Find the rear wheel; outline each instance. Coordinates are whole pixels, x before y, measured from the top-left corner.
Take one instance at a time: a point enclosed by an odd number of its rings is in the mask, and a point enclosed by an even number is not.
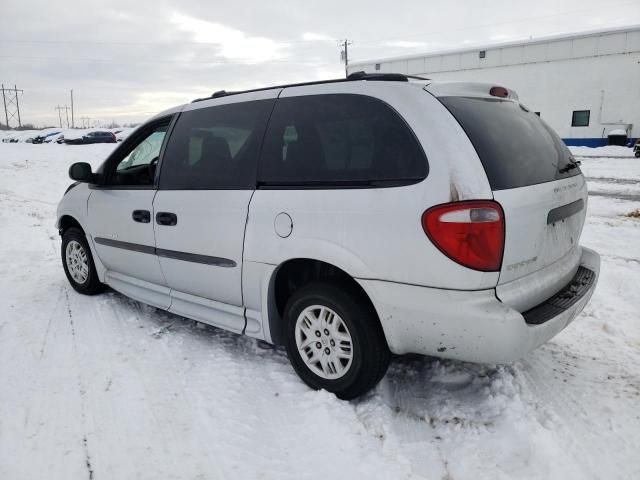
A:
[[[635,152],[635,156],[636,158],[640,158],[640,150],[639,150]]]
[[[289,358],[296,372],[306,384],[315,389],[324,389],[334,393],[341,399],[352,399],[365,393],[376,385],[384,375],[389,364],[390,354],[381,328],[376,315],[371,306],[355,293],[347,289],[325,283],[313,283],[296,290],[288,301],[284,315],[287,322],[286,345]]]
[[[102,292],[105,287],[99,280],[88,243],[84,234],[80,229],[73,227],[64,231],[62,238],[61,255],[64,270],[68,280],[74,289],[80,293],[88,295],[94,295]]]

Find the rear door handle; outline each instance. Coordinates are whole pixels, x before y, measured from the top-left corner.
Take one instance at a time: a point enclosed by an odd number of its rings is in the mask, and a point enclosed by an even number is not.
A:
[[[151,216],[150,211],[146,210],[134,210],[132,213],[132,218],[135,222],[144,223],[150,223]]]
[[[169,212],[158,212],[156,215],[156,220],[157,224],[167,226],[175,226],[177,223],[177,215],[173,213]]]

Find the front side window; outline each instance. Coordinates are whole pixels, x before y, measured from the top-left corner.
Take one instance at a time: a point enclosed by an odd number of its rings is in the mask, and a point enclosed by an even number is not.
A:
[[[278,100],[270,120],[262,155],[259,176],[260,184],[278,186],[343,186],[347,187],[370,186],[393,186],[415,183],[425,178],[428,170],[427,160],[415,136],[400,116],[384,102],[368,96],[347,94],[328,94],[283,98]]]
[[[221,105],[183,112],[177,122],[167,146],[160,175],[160,189],[182,190],[233,189],[251,189],[255,187],[258,151],[274,100],[259,100]]]
[[[112,185],[151,186],[153,182],[161,148],[168,128],[168,124],[163,124],[151,129],[137,141],[133,142],[117,162],[107,178],[107,184]]]
[[[590,110],[582,110],[578,111],[573,111],[572,118],[572,127],[584,127],[589,126],[590,116]]]

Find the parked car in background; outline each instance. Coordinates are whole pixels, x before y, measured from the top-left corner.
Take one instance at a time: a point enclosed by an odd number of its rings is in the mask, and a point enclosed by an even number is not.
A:
[[[636,158],[640,158],[640,139],[638,139],[635,144],[634,147],[634,154]]]
[[[39,131],[33,130],[23,130],[19,131],[12,132],[5,136],[2,140],[3,143],[31,143],[36,135],[39,134]]]
[[[57,131],[44,131],[34,137],[32,143],[36,144],[49,143],[51,140],[53,136],[57,135],[61,132],[59,130]]]
[[[72,145],[83,144],[106,143],[116,143],[116,137],[114,133],[110,131],[93,131],[76,138],[72,138],[64,137],[64,143]]]
[[[232,93],[222,92],[161,113],[137,129],[94,173],[88,163],[74,163],[69,170],[73,183],[60,201],[57,214],[63,269],[72,287],[82,294],[97,294],[107,285],[135,299],[199,321],[286,347],[289,359],[301,379],[314,389],[325,389],[347,399],[363,394],[383,378],[392,354],[414,353],[473,362],[499,363],[513,361],[560,333],[582,310],[596,288],[600,256],[579,243],[587,211],[587,185],[578,163],[556,133],[508,88],[480,83],[412,81],[402,74],[357,74],[344,79]]]
[[[121,142],[129,136],[135,129],[136,128],[125,128],[118,132],[113,132],[116,133],[116,138],[117,142]]]

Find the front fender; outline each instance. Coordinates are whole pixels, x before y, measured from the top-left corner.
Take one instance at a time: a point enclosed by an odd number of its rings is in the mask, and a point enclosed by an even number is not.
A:
[[[55,226],[60,231],[62,226],[61,224],[63,217],[71,217],[78,223],[84,232],[92,254],[93,259],[100,281],[104,282],[104,276],[106,269],[97,254],[91,233],[88,228],[88,202],[91,192],[87,184],[83,183],[67,190],[58,205]]]

